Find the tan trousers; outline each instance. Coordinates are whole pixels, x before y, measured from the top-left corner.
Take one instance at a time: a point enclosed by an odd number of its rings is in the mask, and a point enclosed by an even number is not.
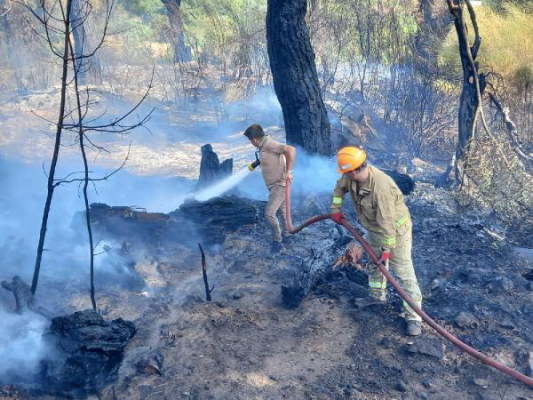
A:
[[[412,223],[410,219],[406,224],[399,229],[396,238],[396,246],[391,252],[390,263],[397,277],[400,287],[405,290],[410,297],[421,307],[422,303],[422,297],[413,265],[411,253],[412,251]],[[381,300],[386,300],[386,294],[387,280],[376,265],[372,263],[369,268],[369,283],[370,295]],[[382,238],[380,235],[369,232],[369,243],[372,248],[379,258],[382,252],[381,248]],[[404,301],[403,303],[404,311],[404,316],[407,321],[411,320],[422,321],[421,317]]]
[[[282,232],[279,221],[276,215],[277,212],[280,211],[283,221],[283,226],[285,230],[286,224],[286,217],[285,194],[285,186],[273,185],[269,190],[269,196],[267,204],[265,210],[265,218],[271,229],[273,241],[280,242],[282,239]]]

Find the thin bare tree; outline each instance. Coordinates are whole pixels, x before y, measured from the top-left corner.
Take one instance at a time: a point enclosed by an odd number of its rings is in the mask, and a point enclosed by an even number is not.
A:
[[[60,106],[56,130],[56,135],[51,164],[48,172],[47,197],[45,203],[31,289],[32,296],[36,291],[41,267],[50,210],[54,192],[58,186],[75,182],[83,184],[83,196],[87,229],[89,241],[90,273],[90,294],[93,310],[97,309],[95,296],[94,273],[94,242],[91,224],[88,190],[89,183],[106,180],[123,168],[129,156],[129,151],[122,164],[115,170],[101,177],[91,177],[86,152],[87,144],[97,151],[107,151],[104,147],[97,144],[88,136],[88,132],[111,132],[124,134],[145,124],[151,116],[153,109],[131,124],[129,120],[147,97],[152,86],[153,76],[145,93],[137,103],[123,115],[112,118],[108,122],[100,123],[103,117],[87,119],[91,107],[94,103],[91,98],[92,89],[81,90],[79,75],[85,72],[90,60],[103,45],[108,32],[109,23],[114,4],[112,0],[106,4],[106,15],[100,39],[94,48],[81,47],[77,49],[72,41],[74,30],[86,21],[92,9],[90,0],[58,0],[51,2],[40,0],[38,6],[26,1],[21,2],[40,23],[44,32],[39,34],[44,40],[54,55],[61,59],[62,70]],[[62,136],[65,130],[74,132],[77,136],[84,167],[83,178],[77,178],[77,171],[59,179],[55,176]],[[70,93],[75,99],[75,104],[72,108],[66,103]],[[59,49],[56,44],[58,37],[62,39],[63,46]],[[77,2],[78,12],[72,12],[73,1]]]

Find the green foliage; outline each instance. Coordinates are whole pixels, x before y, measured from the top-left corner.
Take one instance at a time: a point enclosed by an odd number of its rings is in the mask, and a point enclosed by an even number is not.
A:
[[[144,20],[148,20],[152,18],[155,14],[159,14],[165,12],[164,6],[161,0],[123,0],[121,3],[125,9],[135,15],[140,16]]]
[[[266,1],[250,0],[191,0],[182,2],[182,11],[186,40],[192,45],[193,50],[208,54],[212,60],[225,64],[242,64],[251,65],[260,62],[256,57],[266,54],[265,20],[266,12]]]
[[[310,27],[314,47],[318,53],[331,56],[340,45],[341,61],[348,62],[365,59],[372,62],[388,65],[398,62],[405,54],[417,30],[415,15],[410,1],[400,2],[388,0],[381,1],[373,0],[339,0],[332,2],[324,3],[312,13]]]

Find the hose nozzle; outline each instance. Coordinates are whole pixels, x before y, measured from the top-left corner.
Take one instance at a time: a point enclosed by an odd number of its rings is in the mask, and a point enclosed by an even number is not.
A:
[[[253,162],[247,164],[247,166],[250,171],[254,171],[260,164],[260,160],[259,159],[257,151],[255,154],[256,158],[257,159]]]

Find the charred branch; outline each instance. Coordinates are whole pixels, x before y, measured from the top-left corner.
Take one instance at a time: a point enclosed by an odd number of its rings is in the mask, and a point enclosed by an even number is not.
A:
[[[18,276],[14,276],[11,282],[5,281],[1,281],[1,286],[14,294],[16,305],[15,312],[19,313],[23,313],[29,310],[41,315],[48,319],[52,319],[55,316],[51,312],[36,304],[34,297],[29,286]]]
[[[214,289],[213,285],[210,289],[209,286],[207,272],[205,253],[200,243],[198,243],[199,248],[201,253],[202,271],[202,273],[205,289],[206,294],[206,298],[207,302],[212,300],[211,294]]]
[[[80,96],[78,70],[74,51],[74,47],[69,36],[69,42],[70,52],[72,56],[72,62],[74,73],[74,89],[75,93],[79,124],[79,144],[84,167],[83,195],[86,217],[86,225],[88,233],[89,243],[90,273],[90,295],[93,311],[97,311],[97,307],[95,297],[94,274],[94,243],[90,217],[90,210],[88,196],[89,175],[89,171],[84,140],[85,137],[81,121],[83,120],[82,111],[82,106]]]

